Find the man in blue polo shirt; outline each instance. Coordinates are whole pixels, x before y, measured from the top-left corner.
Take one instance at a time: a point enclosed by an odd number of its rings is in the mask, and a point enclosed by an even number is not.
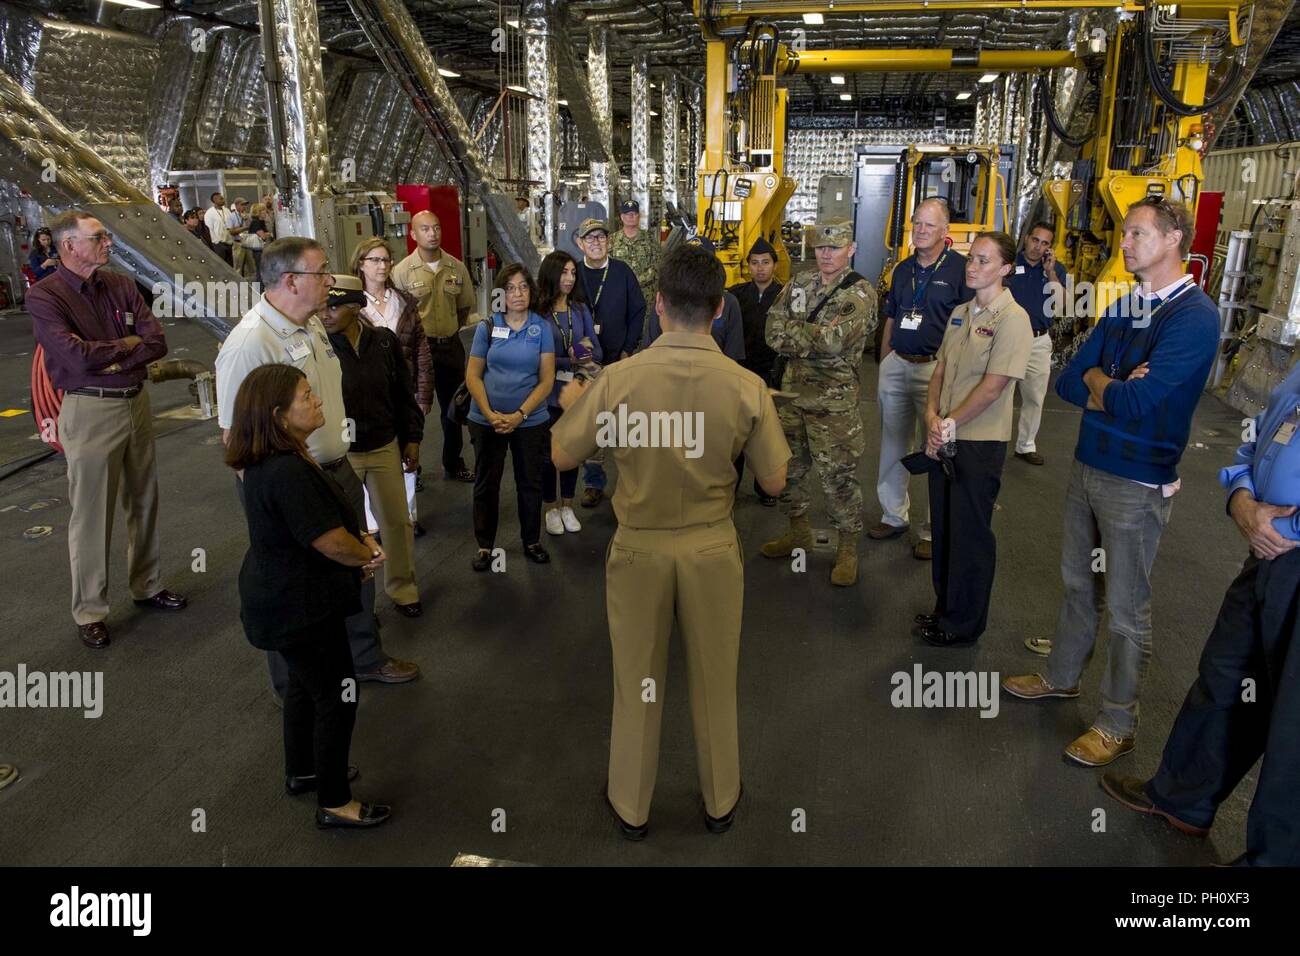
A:
[[[974,296],[964,283],[966,258],[946,246],[950,215],[946,202],[929,198],[918,205],[912,217],[914,253],[896,266],[881,311],[885,324],[881,342],[878,387],[881,422],[881,436],[877,491],[882,513],[882,521],[867,531],[872,540],[887,540],[906,533],[909,525],[908,473],[899,460],[925,444],[917,435],[917,423],[924,422],[929,383],[935,368],[936,355],[954,307]],[[931,534],[928,513],[912,555],[921,560],[931,560]]]
[[[1066,281],[1065,269],[1054,259],[1052,248],[1054,228],[1046,222],[1036,222],[1026,235],[1021,253],[1017,257],[1012,275],[1008,276],[1004,284],[1012,293],[1016,301],[1029,316],[1034,336],[1026,377],[1015,385],[1020,390],[1021,404],[1015,456],[1033,465],[1042,466],[1045,460],[1036,451],[1036,439],[1050,375],[1052,347],[1049,331],[1055,319],[1061,290]]]
[[[603,221],[590,218],[580,224],[576,238],[585,255],[578,263],[578,281],[582,284],[588,304],[592,310],[595,330],[602,347],[604,365],[609,365],[631,355],[638,347],[644,326],[646,303],[635,274],[625,262],[611,257],[608,227]],[[603,466],[605,449],[600,449],[592,459],[584,463],[584,492],[581,505],[593,509],[603,500],[607,479]]]
[[[1003,690],[1022,699],[1079,697],[1078,681],[1092,655],[1104,608],[1111,632],[1101,690],[1102,707],[1091,728],[1066,747],[1065,756],[1084,766],[1103,766],[1134,748],[1139,714],[1138,692],[1152,653],[1150,574],[1178,485],[1177,465],[1188,441],[1192,416],[1214,360],[1220,338],[1216,304],[1182,270],[1195,233],[1191,211],[1182,203],[1151,195],[1133,204],[1124,219],[1121,247],[1126,269],[1140,280],[1141,290],[1112,304],[1059,377],[1055,388],[1062,399],[1084,408],[1066,502],[1061,567],[1065,595],[1052,641],[1029,637],[1029,649],[1050,654],[1042,672],[1004,679]]]
[[[1222,470],[1220,480],[1228,488],[1228,512],[1251,547],[1242,569],[1228,590],[1200,660],[1198,679],[1189,691],[1167,741],[1157,774],[1150,780],[1106,774],[1101,786],[1126,807],[1162,818],[1183,833],[1205,837],[1220,806],[1261,755],[1263,760],[1247,821],[1246,865],[1300,865],[1300,719],[1300,661],[1295,640],[1300,621],[1294,610],[1300,587],[1300,439],[1300,366],[1273,391],[1266,409],[1253,423],[1231,466]]]

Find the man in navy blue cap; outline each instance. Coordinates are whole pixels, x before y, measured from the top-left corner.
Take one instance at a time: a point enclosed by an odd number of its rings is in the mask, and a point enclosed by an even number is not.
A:
[[[622,227],[611,236],[610,253],[613,257],[627,263],[635,275],[645,301],[652,306],[655,300],[659,263],[662,256],[662,251],[656,236],[640,228],[641,209],[638,200],[632,199],[622,202],[619,208]]]

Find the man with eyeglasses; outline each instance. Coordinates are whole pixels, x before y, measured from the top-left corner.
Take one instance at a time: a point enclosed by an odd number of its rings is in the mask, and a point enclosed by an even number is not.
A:
[[[395,288],[415,298],[434,365],[434,387],[441,412],[440,419],[443,432],[442,462],[445,475],[451,481],[474,482],[474,474],[466,467],[462,454],[464,441],[462,427],[449,417],[449,409],[456,391],[463,382],[467,359],[457,331],[468,323],[476,304],[476,295],[472,280],[465,265],[441,248],[442,228],[438,215],[430,211],[420,211],[411,218],[410,229],[417,248],[393,268],[391,278]]]
[[[580,224],[576,237],[584,255],[578,266],[578,275],[593,315],[595,331],[601,343],[605,366],[624,359],[637,350],[645,321],[646,305],[640,284],[628,264],[610,256],[609,232],[603,221],[589,217]],[[605,450],[600,449],[584,465],[584,492],[581,503],[584,508],[595,508],[603,498],[607,480],[603,466]]]
[[[158,523],[158,490],[150,405],[144,386],[148,364],[163,357],[168,349],[161,329],[132,278],[101,268],[108,263],[113,238],[96,217],[73,209],[54,218],[48,226],[61,261],[57,271],[32,287],[26,298],[36,340],[44,350],[46,368],[54,387],[65,392],[59,415],[57,435],[67,461],[71,517],[68,531],[72,581],[72,611],[83,645],[96,650],[109,645],[108,557],[119,486],[127,522],[129,587],[137,605],[164,610],[184,609],[187,599],[162,587]]]
[[[263,295],[224,341],[216,359],[219,425],[227,439],[239,386],[253,369],[269,363],[292,364],[306,375],[313,392],[321,399],[325,425],[315,430],[306,441],[309,454],[341,489],[358,514],[358,522],[364,522],[364,494],[360,480],[346,458],[355,430],[346,417],[342,380],[342,366],[317,315],[326,305],[333,279],[323,246],[310,238],[286,237],[266,245],[262,259]],[[413,680],[420,675],[416,664],[391,658],[383,651],[374,616],[375,584],[373,578],[362,585],[362,610],[345,620],[358,681],[401,683]],[[282,700],[288,685],[288,671],[281,654],[267,652],[274,691]]]

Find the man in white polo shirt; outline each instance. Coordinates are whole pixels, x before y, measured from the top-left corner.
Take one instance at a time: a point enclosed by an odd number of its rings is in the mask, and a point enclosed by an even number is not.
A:
[[[342,369],[317,314],[324,306],[332,280],[324,248],[314,239],[287,237],[267,245],[263,252],[262,271],[265,293],[224,341],[216,361],[219,424],[227,438],[236,396],[245,376],[255,368],[268,363],[290,363],[304,372],[315,394],[321,398],[325,424],[308,437],[308,451],[323,470],[333,478],[357,512],[359,520],[364,520],[364,498],[361,483],[347,461],[349,446],[342,388]],[[362,611],[346,620],[358,680],[398,683],[412,680],[419,675],[418,665],[389,657],[383,652],[374,615],[375,584],[372,578],[362,587]],[[277,652],[267,652],[276,695],[282,698],[289,679],[283,658]]]
[[[225,199],[222,193],[216,192],[210,195],[212,205],[204,214],[204,223],[208,230],[211,243],[214,251],[233,267],[233,240],[228,223],[228,212],[225,208]]]

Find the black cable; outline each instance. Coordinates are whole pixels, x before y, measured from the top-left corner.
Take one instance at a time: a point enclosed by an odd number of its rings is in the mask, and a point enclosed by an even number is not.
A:
[[[49,449],[28,459],[22,461],[10,470],[0,475],[0,482],[26,469],[42,462],[59,453],[54,449]]]
[[[1237,93],[1236,87],[1243,68],[1241,57],[1232,56],[1230,72],[1219,84],[1219,90],[1215,96],[1198,105],[1190,105],[1179,99],[1160,72],[1155,49],[1155,39],[1144,16],[1139,19],[1138,29],[1143,35],[1143,58],[1148,81],[1156,95],[1166,107],[1179,116],[1186,117],[1211,112]]]
[[[1083,146],[1094,135],[1097,117],[1095,111],[1087,131],[1080,137],[1071,137],[1057,115],[1054,102],[1056,93],[1054,80],[1049,78],[1049,82],[1039,85],[1040,101],[1051,132],[1065,145],[1076,148]]]

